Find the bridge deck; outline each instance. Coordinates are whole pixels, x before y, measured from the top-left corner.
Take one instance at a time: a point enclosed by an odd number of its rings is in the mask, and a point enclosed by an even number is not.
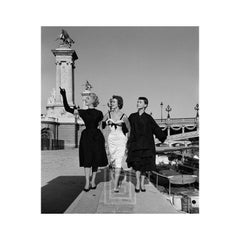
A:
[[[146,192],[135,193],[135,174],[130,171],[125,175],[121,175],[120,179],[122,183],[119,193],[114,193],[109,170],[105,168],[98,173],[96,178],[97,188],[88,192],[83,191],[85,180],[83,168],[79,168],[78,157],[78,149],[70,149],[66,150],[42,151],[42,188],[41,195],[42,213],[178,213],[164,195],[156,189],[152,183],[146,180]]]
[[[134,179],[128,180],[134,177],[129,172],[127,179],[123,181],[121,185],[120,192],[115,194],[113,191],[113,184],[111,180],[104,182],[99,183],[96,190],[92,190],[89,192],[82,192],[76,199],[69,207],[64,213],[179,213],[163,195],[150,182],[146,183],[146,192],[135,193],[134,186]],[[109,174],[108,170],[104,169],[102,173],[102,181],[105,174]]]

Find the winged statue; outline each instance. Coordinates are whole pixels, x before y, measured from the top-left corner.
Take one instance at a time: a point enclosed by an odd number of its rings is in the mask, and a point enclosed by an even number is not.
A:
[[[62,43],[65,44],[67,44],[70,48],[71,46],[71,45],[75,43],[70,37],[66,30],[62,29],[60,36],[56,39],[56,41],[58,40],[62,40]]]

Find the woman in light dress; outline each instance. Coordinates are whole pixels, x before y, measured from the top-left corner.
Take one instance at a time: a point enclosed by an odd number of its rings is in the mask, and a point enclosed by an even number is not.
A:
[[[110,128],[110,132],[108,136],[108,147],[110,158],[110,165],[114,170],[115,174],[114,179],[114,192],[119,192],[119,179],[122,166],[124,160],[126,156],[126,146],[130,132],[130,124],[126,115],[121,110],[123,106],[123,100],[121,96],[113,95],[110,104],[111,110],[104,116],[103,121],[103,129],[106,125]]]

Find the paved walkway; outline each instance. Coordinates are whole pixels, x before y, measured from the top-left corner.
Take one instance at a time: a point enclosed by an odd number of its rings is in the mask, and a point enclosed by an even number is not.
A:
[[[96,178],[97,188],[88,192],[83,192],[84,182],[83,168],[79,168],[78,163],[78,149],[73,150],[42,151],[42,213],[127,213],[179,213],[171,204],[162,193],[157,190],[152,183],[146,180],[146,192],[135,193],[134,189],[135,181],[135,174],[131,171],[122,174],[120,178],[121,182],[120,193],[113,193],[113,185],[110,172],[107,168],[100,170]]]

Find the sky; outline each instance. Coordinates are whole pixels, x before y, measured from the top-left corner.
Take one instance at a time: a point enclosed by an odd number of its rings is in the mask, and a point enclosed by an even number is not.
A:
[[[139,96],[144,96],[148,98],[149,102],[147,112],[152,114],[154,118],[161,118],[161,110],[160,103],[163,102],[163,119],[168,115],[165,109],[169,104],[172,109],[170,116],[174,118],[183,117],[195,117],[196,113],[194,109],[195,105],[199,102],[199,31],[198,27],[66,27],[63,26],[59,27],[42,27],[41,38],[41,112],[46,113],[47,100],[56,83],[56,71],[55,58],[51,50],[59,47],[59,42],[54,40],[60,35],[62,28],[66,30],[75,43],[70,47],[76,51],[78,58],[75,62],[75,103],[81,107],[82,103],[81,97],[81,93],[84,89],[84,83],[88,80],[93,86],[92,91],[99,95],[100,103],[97,108],[105,113],[108,110],[106,104],[112,95],[119,95],[123,97],[124,103],[122,111],[128,115],[133,112],[136,112],[136,101]]]

